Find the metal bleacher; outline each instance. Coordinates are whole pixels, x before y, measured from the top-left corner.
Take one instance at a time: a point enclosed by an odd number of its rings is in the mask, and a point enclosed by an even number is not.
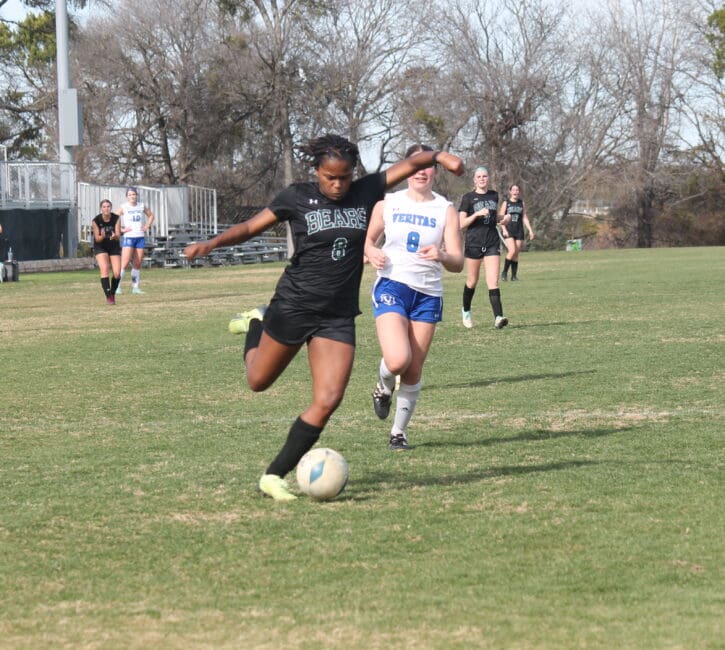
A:
[[[141,200],[148,206],[155,216],[153,227],[146,237],[144,267],[168,268],[214,266],[279,261],[287,259],[288,246],[286,237],[261,236],[237,246],[214,250],[210,255],[189,262],[183,254],[184,248],[190,243],[205,240],[221,232],[226,228],[217,222],[217,199],[215,190],[196,186],[149,186],[137,185]],[[91,232],[91,222],[101,199],[109,198],[115,205],[125,202],[125,186],[94,185],[86,183],[78,183],[79,207],[79,238],[90,242]],[[241,216],[251,216],[259,210],[246,205]]]
[[[168,236],[157,236],[153,244],[148,245],[143,265],[149,267],[172,268],[234,265],[241,264],[253,264],[263,262],[284,261],[287,257],[287,241],[285,237],[261,236],[238,245],[216,249],[207,256],[197,258],[189,262],[182,251],[188,244],[207,239],[209,235],[200,224],[188,223],[178,226],[170,227]]]

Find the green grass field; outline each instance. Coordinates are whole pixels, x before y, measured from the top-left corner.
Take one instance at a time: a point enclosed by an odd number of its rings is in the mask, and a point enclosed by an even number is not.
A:
[[[409,433],[413,451],[395,454],[387,449],[388,426],[373,415],[371,397],[379,356],[369,304],[370,269],[363,280],[356,363],[345,399],[320,440],[344,454],[351,466],[348,488],[336,501],[278,503],[257,496],[256,482],[311,396],[304,351],[270,390],[255,395],[244,386],[240,339],[225,331],[231,314],[267,301],[281,272],[282,264],[194,270],[144,270],[144,296],[121,295],[115,308],[106,306],[96,272],[26,274],[0,288],[0,648],[451,649],[490,648],[723,648],[725,609],[725,486],[722,460],[725,437],[725,249],[701,248],[524,254],[520,268],[521,282],[502,284],[502,300],[512,326],[496,332],[484,284],[474,298],[475,329],[465,330],[459,320],[463,275],[447,275],[445,314],[426,366],[424,389]]]

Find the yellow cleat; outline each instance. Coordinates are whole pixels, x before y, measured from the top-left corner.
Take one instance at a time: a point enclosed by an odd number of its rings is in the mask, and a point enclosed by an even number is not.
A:
[[[256,319],[262,321],[267,308],[264,305],[245,312],[235,315],[230,321],[228,327],[230,333],[235,334],[240,334],[248,332],[250,321]]]
[[[260,478],[259,485],[259,490],[264,494],[278,501],[288,501],[297,499],[297,497],[289,491],[289,487],[286,481],[279,476],[271,474],[265,474]]]

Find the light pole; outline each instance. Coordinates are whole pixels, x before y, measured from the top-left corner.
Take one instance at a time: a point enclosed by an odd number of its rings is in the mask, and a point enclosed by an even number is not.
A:
[[[75,197],[75,176],[73,147],[82,144],[82,118],[76,90],[70,87],[69,42],[68,16],[66,0],[56,0],[56,49],[58,96],[58,137],[59,163],[67,163],[66,176],[72,184],[68,189],[71,199],[68,213],[65,240],[67,253],[74,257],[78,242],[77,207]]]
[[[58,100],[59,162],[64,163],[73,163],[72,141],[72,133],[68,133],[72,120],[73,107],[70,98],[70,74],[68,36],[68,17],[66,0],[56,0],[56,48]]]

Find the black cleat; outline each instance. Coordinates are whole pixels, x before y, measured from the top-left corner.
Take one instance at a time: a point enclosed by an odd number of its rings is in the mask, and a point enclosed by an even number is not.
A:
[[[503,272],[501,275],[501,280],[503,281],[507,281],[507,276],[506,272]],[[513,276],[512,279],[514,279]]]
[[[378,418],[385,419],[388,417],[392,400],[392,394],[386,394],[382,385],[378,381],[373,393],[373,402],[374,410]]]
[[[405,434],[398,434],[396,435],[391,435],[389,445],[389,450],[400,451],[406,451],[410,449],[407,439]]]

